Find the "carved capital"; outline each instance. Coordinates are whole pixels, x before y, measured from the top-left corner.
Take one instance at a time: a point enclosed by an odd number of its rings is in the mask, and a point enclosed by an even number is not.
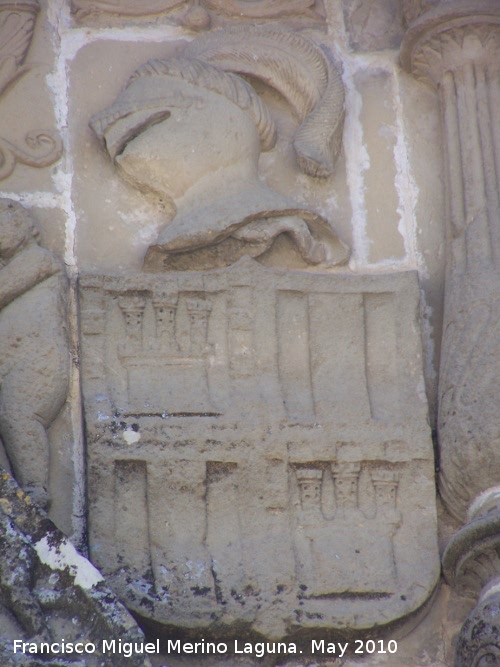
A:
[[[454,72],[466,63],[498,65],[500,46],[500,5],[494,0],[479,0],[478,2],[460,1],[429,5],[429,9],[418,16],[411,25],[403,41],[401,52],[401,61],[404,68],[419,79],[439,86],[446,72]],[[415,18],[415,8],[407,14],[408,18]]]

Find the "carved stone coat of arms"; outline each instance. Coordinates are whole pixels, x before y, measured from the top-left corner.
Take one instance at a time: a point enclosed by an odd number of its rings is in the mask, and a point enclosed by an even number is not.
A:
[[[418,326],[418,286],[415,273],[361,276],[343,269],[350,251],[323,215],[271,189],[257,177],[258,151],[272,148],[275,134],[272,116],[249,82],[258,78],[289,101],[300,123],[293,142],[299,167],[313,179],[330,174],[340,147],[343,115],[343,83],[330,55],[306,38],[278,27],[247,28],[242,38],[238,26],[208,34],[190,43],[181,57],[152,61],[138,68],[114,104],[92,118],[91,125],[114,162],[130,183],[167,201],[172,216],[146,254],[143,271],[121,275],[84,275],[80,281],[83,382],[88,449],[90,555],[128,606],[139,615],[171,627],[199,630],[245,627],[273,638],[305,630],[359,631],[396,620],[418,609],[431,594],[439,572],[435,530],[432,444],[427,423]]]

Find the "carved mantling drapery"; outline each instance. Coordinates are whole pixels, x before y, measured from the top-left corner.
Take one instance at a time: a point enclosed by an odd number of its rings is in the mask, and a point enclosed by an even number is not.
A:
[[[403,66],[418,78],[437,87],[441,106],[447,192],[447,258],[442,350],[440,369],[438,427],[440,459],[440,493],[449,512],[465,525],[450,541],[444,556],[445,577],[450,584],[474,595],[483,589],[481,601],[464,625],[458,647],[458,665],[498,664],[498,646],[487,648],[494,634],[479,632],[479,628],[487,625],[493,599],[498,607],[498,592],[491,592],[491,581],[500,574],[498,529],[500,525],[499,508],[490,502],[500,478],[500,431],[498,415],[498,380],[500,368],[499,330],[500,282],[499,278],[500,234],[499,182],[500,162],[499,112],[500,106],[500,6],[496,0],[457,1],[435,3],[421,14],[417,11],[408,17],[418,16],[410,27],[403,43],[401,57]]]

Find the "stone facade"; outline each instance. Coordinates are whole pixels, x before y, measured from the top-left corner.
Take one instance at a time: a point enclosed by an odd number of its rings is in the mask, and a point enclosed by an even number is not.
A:
[[[206,665],[309,664],[386,665],[406,667],[496,664],[500,515],[498,507],[498,340],[500,8],[496,0],[23,0],[0,0],[0,463],[101,572],[74,552],[80,567],[100,578],[133,614],[150,642],[160,641],[161,654],[135,656],[136,665],[199,664],[199,656],[169,653],[168,640],[251,644],[252,652],[203,656]],[[85,589],[71,563],[62,560],[71,544],[33,508],[25,516],[23,492],[4,476],[1,504],[0,628],[2,660],[9,665],[89,665],[72,656],[29,656],[30,663],[10,653],[14,638],[35,642],[74,638],[74,625],[90,640],[144,641],[140,630],[98,579]],[[263,640],[289,647],[282,655],[254,648]],[[43,539],[57,552],[56,567],[39,554]],[[102,665],[120,664],[104,651]],[[7,565],[17,550],[20,566]]]

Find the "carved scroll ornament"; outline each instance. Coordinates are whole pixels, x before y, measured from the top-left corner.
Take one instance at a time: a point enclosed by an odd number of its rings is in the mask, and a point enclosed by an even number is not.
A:
[[[103,13],[114,14],[125,17],[143,17],[149,15],[168,13],[176,9],[187,9],[181,19],[183,25],[194,30],[203,30],[209,28],[211,24],[211,17],[213,13],[228,17],[255,19],[285,19],[291,17],[311,20],[315,22],[324,20],[318,0],[144,0],[140,2],[133,0],[72,0],[72,6],[78,18],[83,18],[88,15]]]
[[[141,0],[141,3],[136,0],[73,0],[72,5],[79,17],[96,12],[116,13],[126,16],[144,16],[150,14],[156,14],[166,12],[185,3],[186,0]]]
[[[259,149],[270,150],[276,141],[274,123],[268,109],[250,85],[235,73],[250,74],[280,91],[289,102],[301,123],[294,139],[298,165],[307,174],[318,177],[330,175],[340,149],[344,112],[344,94],[340,75],[324,51],[305,38],[283,29],[265,27],[242,30],[238,27],[212,33],[187,46],[183,58],[150,61],[138,69],[113,105],[92,118],[91,126],[104,143],[111,158],[130,182],[144,192],[153,191],[171,203],[176,212],[174,219],[161,231],[157,243],[150,247],[145,259],[145,269],[154,271],[216,268],[234,263],[241,256],[261,257],[270,249],[278,235],[287,234],[305,264],[329,266],[345,263],[350,255],[348,250],[323,217],[268,188],[259,181],[257,170]]]
[[[49,166],[61,157],[63,148],[61,138],[56,133],[49,130],[35,130],[27,133],[25,137],[26,148],[18,146],[4,138],[0,137],[0,180],[3,180],[12,174],[17,163],[33,167],[44,167]]]
[[[23,63],[32,39],[36,17],[39,7],[37,0],[24,0],[17,2],[6,0],[0,0],[0,98],[17,79],[30,70],[30,66]],[[62,142],[57,134],[49,130],[34,130],[27,133],[25,137],[25,147],[20,147],[0,136],[0,181],[11,175],[17,163],[23,164],[34,167],[42,167],[52,165],[62,155]]]

